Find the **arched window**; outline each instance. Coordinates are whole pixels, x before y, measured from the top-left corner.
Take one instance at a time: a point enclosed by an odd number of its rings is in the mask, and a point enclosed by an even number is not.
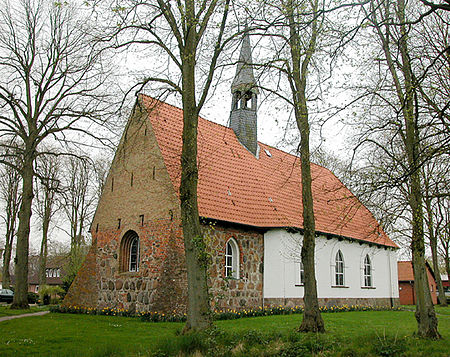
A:
[[[139,250],[139,237],[136,232],[130,230],[126,232],[122,239],[120,249],[120,272],[138,272],[139,270],[140,253]]]
[[[239,277],[239,249],[236,241],[232,238],[228,240],[226,245],[225,256],[225,275],[226,277],[238,279]]]
[[[372,267],[370,258],[368,254],[365,256],[364,263],[364,286],[367,287],[372,287]]]
[[[338,251],[335,258],[335,282],[336,286],[344,286],[344,261],[342,253],[339,249]]]

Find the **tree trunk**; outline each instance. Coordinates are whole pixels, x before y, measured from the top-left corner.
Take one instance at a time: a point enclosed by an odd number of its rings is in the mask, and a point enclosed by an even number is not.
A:
[[[431,298],[428,281],[425,262],[425,252],[423,218],[422,193],[420,169],[417,165],[420,161],[420,156],[419,152],[420,144],[420,138],[416,121],[414,101],[415,89],[414,89],[411,66],[409,58],[407,42],[408,36],[405,24],[405,5],[404,0],[397,1],[397,15],[400,21],[403,25],[400,26],[401,37],[399,43],[399,48],[403,65],[402,70],[405,86],[405,93],[403,99],[403,107],[402,109],[405,122],[405,144],[409,170],[410,174],[409,180],[410,184],[409,199],[409,204],[411,208],[412,218],[412,238],[411,245],[413,261],[415,287],[416,299],[417,297],[415,317],[418,323],[418,336],[426,338],[440,338],[437,328],[438,324]]]
[[[300,145],[301,167],[302,198],[303,218],[303,242],[301,251],[301,255],[304,271],[304,310],[303,319],[298,331],[303,332],[325,332],[324,323],[320,313],[317,294],[317,284],[315,274],[315,223],[312,192],[312,183],[310,163],[309,138],[310,133],[308,112],[306,96],[306,81],[309,63],[315,50],[316,41],[318,32],[317,23],[317,16],[312,22],[311,36],[302,61],[302,48],[298,28],[296,22],[295,12],[298,5],[293,1],[288,1],[285,8],[290,34],[289,44],[292,62],[291,85],[293,100],[295,106],[294,110],[297,124],[300,134],[301,140]],[[317,8],[317,1],[314,2],[312,12],[316,14]]]
[[[40,254],[39,267],[39,285],[41,286],[46,285],[46,270],[48,250],[48,232],[50,221],[50,209],[49,204],[47,201],[47,193],[46,195],[44,205],[45,206],[43,218],[42,233],[42,238]]]
[[[317,284],[315,274],[315,223],[313,206],[312,187],[312,182],[310,164],[309,139],[309,127],[307,110],[305,97],[302,97],[303,102],[300,107],[300,115],[297,122],[301,135],[301,144],[300,148],[301,160],[302,204],[303,204],[303,226],[304,230],[303,237],[303,243],[301,251],[301,255],[304,271],[304,310],[303,319],[298,331],[307,332],[325,332],[324,323],[320,313],[317,292]]]
[[[2,278],[2,284],[3,288],[9,288],[11,285],[10,267],[11,257],[12,247],[14,235],[14,230],[13,232],[9,232],[6,236],[5,246],[3,256]]]
[[[25,153],[24,157],[22,173],[22,200],[19,212],[19,223],[17,235],[17,239],[15,265],[15,284],[14,299],[10,309],[29,309],[27,294],[28,290],[28,261],[29,245],[30,223],[32,212],[33,188],[33,178],[34,174],[33,169],[33,162],[32,153]]]
[[[197,164],[197,141],[198,115],[195,92],[195,67],[196,39],[194,15],[194,4],[193,0],[187,0],[186,5],[186,21],[185,46],[182,52],[182,79],[183,125],[181,165],[182,171],[180,189],[181,213],[185,250],[188,285],[188,308],[187,321],[183,332],[203,330],[208,328],[212,325],[207,280],[207,273],[208,257],[206,251],[206,247],[200,224],[198,211],[197,198],[198,169]]]
[[[439,292],[438,297],[440,305],[445,307],[448,306],[447,303],[443,286],[441,277],[440,276],[438,260],[437,247],[437,239],[434,228],[433,219],[433,212],[431,203],[431,199],[428,191],[428,181],[425,181],[425,185],[427,185],[426,190],[425,206],[426,208],[428,218],[427,223],[429,235],[430,246],[432,254],[433,272],[434,270],[436,281],[437,287]],[[427,180],[427,178],[424,179]]]
[[[447,276],[447,279],[450,283],[450,257],[448,253],[448,250],[447,253],[444,258],[446,272]]]

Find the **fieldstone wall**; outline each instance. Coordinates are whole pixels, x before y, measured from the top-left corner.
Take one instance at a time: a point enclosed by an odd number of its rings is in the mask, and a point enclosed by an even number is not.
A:
[[[186,312],[187,286],[183,242],[180,221],[169,218],[156,220],[135,229],[140,239],[140,263],[138,272],[123,272],[119,271],[120,240],[126,232],[126,228],[120,231],[98,234],[98,246],[97,263],[99,267],[98,295],[98,308],[108,307],[123,308],[132,311],[156,311],[165,313]]]
[[[264,240],[261,232],[247,228],[245,229],[237,227],[223,226],[215,224],[209,231],[212,261],[209,270],[209,280],[210,292],[213,296],[211,303],[213,309],[241,309],[254,308],[262,306],[263,286],[263,261],[264,249],[263,244]],[[239,247],[239,279],[235,279],[225,278],[225,252],[226,244],[230,238],[234,238]]]
[[[353,305],[368,306],[376,306],[381,307],[392,306],[396,307],[401,305],[398,298],[330,298],[318,298],[319,306],[329,307],[334,306],[340,306],[345,305],[349,306]],[[267,307],[284,306],[289,307],[300,306],[304,306],[303,298],[264,298],[264,306]]]

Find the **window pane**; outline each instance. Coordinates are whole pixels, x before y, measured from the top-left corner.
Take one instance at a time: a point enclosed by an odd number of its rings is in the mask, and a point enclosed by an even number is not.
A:
[[[232,258],[231,256],[227,256],[226,259],[226,266],[228,267],[232,267]]]
[[[232,248],[230,242],[227,243],[226,254],[228,255],[232,255]]]

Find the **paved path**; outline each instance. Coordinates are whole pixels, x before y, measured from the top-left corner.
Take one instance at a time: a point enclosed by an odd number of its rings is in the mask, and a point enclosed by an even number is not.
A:
[[[0,317],[0,322],[3,321],[5,321],[13,319],[26,317],[33,316],[39,316],[44,315],[49,313],[49,311],[40,311],[42,312],[31,313],[19,315],[14,315],[10,316]]]

